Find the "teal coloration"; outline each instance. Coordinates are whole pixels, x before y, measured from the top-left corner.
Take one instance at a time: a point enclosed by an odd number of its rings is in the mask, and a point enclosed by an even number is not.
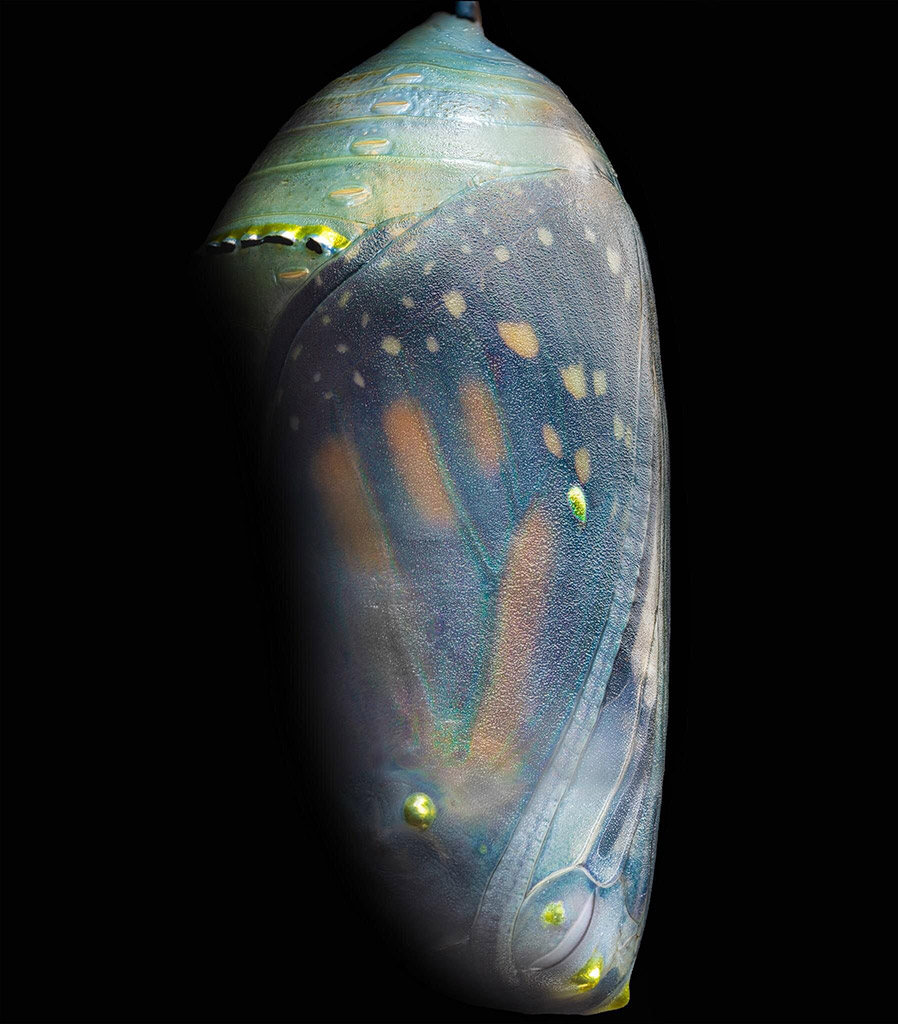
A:
[[[478,24],[439,14],[305,103],[275,138],[230,200],[208,237],[239,239],[251,224],[321,225],[350,243],[340,252],[261,243],[207,257],[209,286],[246,357],[264,428],[264,451],[291,539],[284,552],[322,619],[316,642],[329,679],[321,713],[339,745],[335,799],[345,803],[354,849],[390,919],[404,921],[431,967],[468,999],[529,1012],[589,1013],[618,1004],[635,959],[649,897],[660,799],[667,697],[667,452],[655,313],[648,265],[636,223],[600,145],[557,87],[485,39]],[[410,793],[428,793],[438,811],[429,828],[409,828],[401,811]],[[565,907],[559,927],[545,928],[545,907]],[[603,965],[583,984],[584,964]]]

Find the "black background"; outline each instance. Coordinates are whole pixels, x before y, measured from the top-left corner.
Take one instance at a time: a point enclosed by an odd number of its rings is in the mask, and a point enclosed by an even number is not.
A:
[[[315,744],[299,741],[284,707],[303,700],[284,691],[282,605],[264,566],[265,534],[234,391],[191,306],[184,269],[236,183],[290,113],[312,93],[427,17],[434,4],[5,4],[3,8],[3,485],[4,561],[3,984],[6,1020],[494,1021],[516,1017],[453,1003],[404,971],[400,953],[372,920],[331,841],[340,833],[314,795]],[[895,277],[895,4],[484,3],[488,37],[558,83],[602,139],[645,236],[657,295],[670,425],[673,523],[671,694],[668,764],[653,904],[624,1019],[663,1021],[875,1021],[895,1019]]]

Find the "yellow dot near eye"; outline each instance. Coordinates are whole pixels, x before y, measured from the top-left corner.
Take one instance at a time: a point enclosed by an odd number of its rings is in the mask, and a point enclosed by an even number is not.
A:
[[[558,927],[564,922],[566,914],[563,902],[559,901],[555,901],[546,906],[541,915],[543,922],[547,925],[553,927]]]

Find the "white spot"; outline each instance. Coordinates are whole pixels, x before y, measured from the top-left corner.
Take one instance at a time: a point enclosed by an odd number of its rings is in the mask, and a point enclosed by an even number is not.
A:
[[[391,262],[389,258],[383,258],[380,263],[380,268],[385,270],[390,268]]]
[[[620,252],[609,245],[606,249],[606,255],[609,267],[613,275],[617,276],[619,273],[621,268],[622,258]]]
[[[406,253],[410,253],[417,247],[418,243],[416,240],[411,240],[404,245],[403,248]]]
[[[368,312],[363,313],[360,321],[363,328],[367,327],[370,318]]]
[[[330,400],[333,396],[333,392],[329,391],[328,391],[324,393],[322,397],[326,400]]]
[[[426,339],[426,346],[428,350],[433,353],[437,352],[439,349],[439,345],[435,337],[429,335]]]
[[[348,347],[344,344],[338,344],[336,347],[336,351],[341,354],[348,352]]]
[[[472,206],[465,206],[464,211],[468,216],[472,216],[476,213],[476,209]]]
[[[398,339],[393,336],[388,336],[383,339],[381,346],[384,351],[393,356],[397,355],[401,350],[401,345]]]
[[[316,383],[320,381],[321,377],[321,373],[317,371],[313,373],[312,380]]]
[[[482,232],[483,236],[488,236],[490,232],[490,228],[487,226],[482,227]]]
[[[473,251],[471,247],[466,244],[460,246],[461,252],[467,255],[471,255]]]
[[[600,396],[605,394],[607,390],[607,381],[606,372],[603,370],[598,370],[593,372],[593,386],[595,395]]]
[[[330,324],[331,322],[331,318],[329,315],[326,315],[322,316],[322,322],[325,326]]]
[[[553,237],[551,231],[544,227],[540,227],[537,232],[538,238],[541,243],[546,246],[551,246],[553,243]]]
[[[365,388],[365,382],[361,374],[356,370],[353,376],[354,383],[361,388]]]
[[[628,449],[632,447],[632,431],[630,426],[627,426],[625,430],[624,437],[624,441],[625,445]]]
[[[413,308],[415,304],[413,299],[407,296],[403,296],[401,300],[402,304],[405,308],[409,309]]]
[[[422,269],[422,272],[425,276],[430,274],[435,267],[435,263],[432,261],[425,263]]]
[[[300,342],[294,349],[292,355],[292,359],[295,361],[301,353],[304,348]]]
[[[511,257],[510,251],[504,246],[499,246],[494,250],[494,254],[497,261],[501,263],[508,261]]]
[[[590,227],[586,227],[584,231],[584,236],[587,241],[591,243],[596,243],[596,236],[594,232]]]
[[[622,440],[624,436],[624,425],[619,415],[615,414],[613,418],[613,430],[615,439],[618,441]]]
[[[338,306],[341,308],[345,308],[349,301],[352,295],[351,291],[344,291],[340,296],[338,300]]]
[[[443,302],[446,308],[453,317],[460,318],[466,311],[467,305],[463,295],[458,290],[453,290],[443,295]]]
[[[561,368],[560,372],[565,387],[570,394],[577,400],[583,399],[586,395],[587,388],[582,360],[580,363]]]

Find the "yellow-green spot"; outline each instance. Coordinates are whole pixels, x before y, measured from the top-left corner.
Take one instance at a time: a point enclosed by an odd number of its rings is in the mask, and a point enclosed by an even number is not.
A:
[[[479,852],[481,855],[485,855],[488,851],[488,849],[485,843],[482,843],[479,848]]]
[[[571,978],[571,982],[577,987],[578,991],[584,992],[589,991],[596,987],[600,983],[603,966],[603,959],[601,955],[596,955],[589,959],[585,965],[575,974]]]
[[[544,923],[548,926],[558,927],[565,921],[565,910],[562,901],[555,901],[547,905],[544,909],[541,916]]]
[[[570,489],[567,494],[568,503],[577,519],[585,523],[586,519],[586,511],[587,507],[585,494],[579,486],[574,485]]]
[[[423,830],[429,828],[436,816],[436,808],[431,798],[426,793],[416,792],[406,798],[403,807],[403,814],[406,821],[410,826]]]
[[[612,1001],[602,1008],[604,1010],[614,1010],[626,1006],[630,1000],[629,982],[628,981],[620,992]]]

